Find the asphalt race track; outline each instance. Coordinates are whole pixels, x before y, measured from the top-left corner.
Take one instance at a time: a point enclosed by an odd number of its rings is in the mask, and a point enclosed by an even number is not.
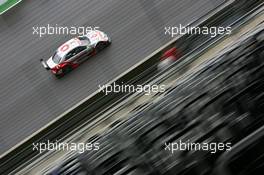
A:
[[[98,89],[98,84],[102,85],[111,80],[138,62],[171,39],[168,35],[164,35],[164,26],[176,26],[180,24],[184,25],[204,14],[225,0],[144,0],[80,0],[76,1],[70,0],[26,0],[0,17],[0,48],[1,52],[0,57],[0,97],[1,101],[0,108],[0,154],[7,150],[33,133],[72,106],[93,92]],[[33,26],[47,26],[47,24],[53,25],[57,24],[61,26],[99,26],[101,30],[106,32],[112,39],[113,44],[108,48],[98,55],[90,59],[78,68],[62,79],[58,80],[43,68],[39,61],[41,58],[45,59],[51,56],[58,46],[73,36],[59,35],[47,35],[40,38],[38,35],[33,35]]]

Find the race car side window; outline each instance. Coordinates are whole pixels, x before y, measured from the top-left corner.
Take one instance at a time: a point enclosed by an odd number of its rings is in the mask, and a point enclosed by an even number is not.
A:
[[[67,60],[78,54],[87,48],[85,46],[81,46],[79,47],[78,47],[69,52],[65,57],[65,60]]]
[[[93,48],[89,46],[87,46],[87,51],[89,54],[93,52]]]
[[[79,46],[81,47],[77,47],[76,50],[76,54],[80,53],[81,52],[87,48],[84,46]]]
[[[74,49],[68,53],[67,54],[65,57],[65,60],[67,60],[74,56],[76,53],[75,49]]]

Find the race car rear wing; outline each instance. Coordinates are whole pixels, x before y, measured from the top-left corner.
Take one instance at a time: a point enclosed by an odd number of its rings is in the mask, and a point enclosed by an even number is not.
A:
[[[50,70],[50,68],[47,64],[46,61],[45,61],[42,59],[40,59],[40,61],[43,66],[46,70]]]

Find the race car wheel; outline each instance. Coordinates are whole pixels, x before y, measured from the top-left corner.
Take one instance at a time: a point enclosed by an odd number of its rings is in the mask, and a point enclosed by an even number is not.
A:
[[[101,42],[96,45],[96,49],[98,52],[102,50],[109,45],[108,44],[107,42]]]
[[[56,74],[55,77],[59,79],[63,77],[63,75],[61,74]]]
[[[65,67],[64,67],[62,71],[64,75],[65,74],[66,74],[70,72],[71,70],[72,72],[72,67],[71,66],[67,66]]]

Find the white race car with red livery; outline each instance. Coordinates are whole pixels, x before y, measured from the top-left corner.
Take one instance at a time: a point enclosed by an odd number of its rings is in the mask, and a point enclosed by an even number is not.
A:
[[[42,64],[47,70],[51,70],[51,71],[55,76],[59,78],[63,76],[80,65],[83,61],[87,60],[90,57],[97,54],[99,52],[111,44],[111,41],[109,37],[103,32],[98,30],[92,30],[85,35],[83,36],[79,36],[68,41],[59,47],[54,54],[54,55],[47,60],[46,61],[42,59],[40,60]]]

